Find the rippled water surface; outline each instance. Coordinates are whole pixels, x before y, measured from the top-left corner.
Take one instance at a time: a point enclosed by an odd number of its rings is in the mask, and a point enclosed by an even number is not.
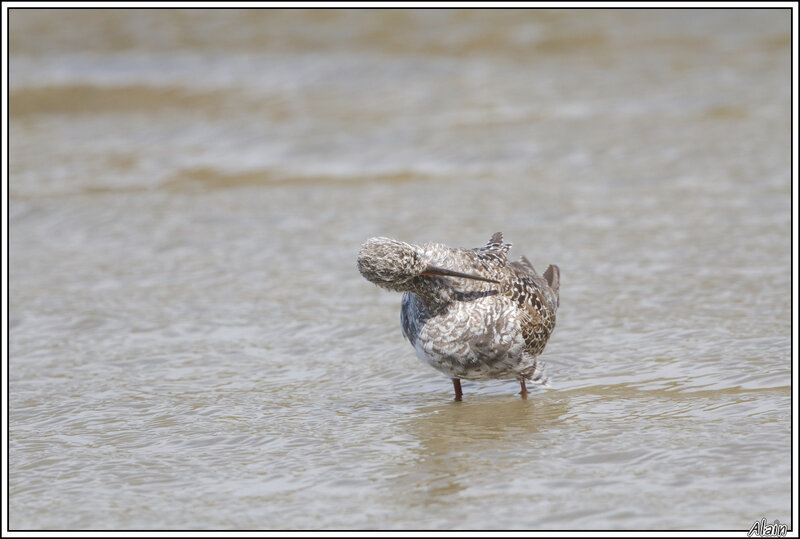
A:
[[[225,11],[14,11],[10,15],[10,148],[9,523],[12,529],[748,529],[757,518],[791,523],[790,24],[789,11]],[[516,382],[464,383],[465,401],[453,403],[451,382],[417,361],[399,326],[399,296],[373,287],[355,271],[355,252],[374,234],[474,248],[498,230],[540,269],[556,262],[563,276],[558,324],[544,355],[553,386],[520,399]]]

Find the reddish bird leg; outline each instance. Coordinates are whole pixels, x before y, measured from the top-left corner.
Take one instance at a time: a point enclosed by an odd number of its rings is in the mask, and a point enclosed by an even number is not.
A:
[[[453,378],[452,380],[455,392],[455,401],[461,401],[462,399],[462,390],[461,386],[460,379],[456,378]]]
[[[524,378],[520,378],[520,384],[521,390],[520,395],[521,395],[523,399],[527,399],[527,395],[528,393],[526,385],[525,380]]]

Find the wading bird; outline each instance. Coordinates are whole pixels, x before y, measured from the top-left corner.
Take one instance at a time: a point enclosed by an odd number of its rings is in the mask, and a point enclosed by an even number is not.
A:
[[[519,261],[508,262],[507,254],[511,244],[504,243],[500,232],[494,234],[484,247],[469,249],[453,248],[435,243],[415,245],[383,237],[371,238],[362,245],[357,260],[358,270],[366,279],[383,288],[404,293],[401,306],[402,334],[410,341],[420,360],[452,378],[456,400],[463,398],[460,380],[519,379],[523,399],[527,396],[526,380],[545,385],[544,364],[536,358],[543,350],[554,328],[559,300],[559,268],[551,264],[541,277],[524,255]]]

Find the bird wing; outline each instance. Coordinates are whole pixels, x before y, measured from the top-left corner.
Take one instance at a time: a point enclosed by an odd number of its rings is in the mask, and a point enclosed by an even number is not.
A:
[[[556,298],[556,306],[560,305],[559,304],[560,272],[559,267],[555,265],[550,265],[546,271],[545,270],[544,276],[547,281],[550,288],[554,293]]]
[[[558,302],[557,292],[551,289],[547,278],[539,276],[528,259],[524,257],[520,260],[508,264],[513,272],[512,283],[507,293],[518,305],[522,313],[521,327],[526,351],[534,356],[541,353],[555,325]],[[552,274],[557,275],[557,270],[550,270],[555,267],[551,265],[548,269]]]
[[[559,306],[559,299],[560,272],[557,265],[549,265],[543,277],[538,274],[528,259],[523,255],[519,261],[514,261],[509,264],[516,275],[516,279],[523,283],[527,283],[531,291],[525,294],[525,297],[531,297],[531,292],[537,290],[541,292],[539,295],[542,302],[553,306],[553,310]]]
[[[507,254],[511,244],[503,242],[503,236],[501,232],[496,232],[490,239],[485,246],[473,249],[479,259],[484,262],[502,267],[507,264]]]

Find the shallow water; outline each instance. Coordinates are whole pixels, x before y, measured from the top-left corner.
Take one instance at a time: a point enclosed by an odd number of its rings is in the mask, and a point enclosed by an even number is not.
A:
[[[747,529],[761,517],[791,524],[790,36],[788,11],[311,11],[12,11],[10,19],[10,151],[9,524],[12,529]],[[418,362],[399,330],[399,296],[374,288],[354,270],[358,245],[374,234],[474,248],[498,230],[540,269],[556,262],[563,276],[558,324],[544,355],[552,385],[521,401],[516,382],[464,383],[465,401],[453,402],[450,381]]]

